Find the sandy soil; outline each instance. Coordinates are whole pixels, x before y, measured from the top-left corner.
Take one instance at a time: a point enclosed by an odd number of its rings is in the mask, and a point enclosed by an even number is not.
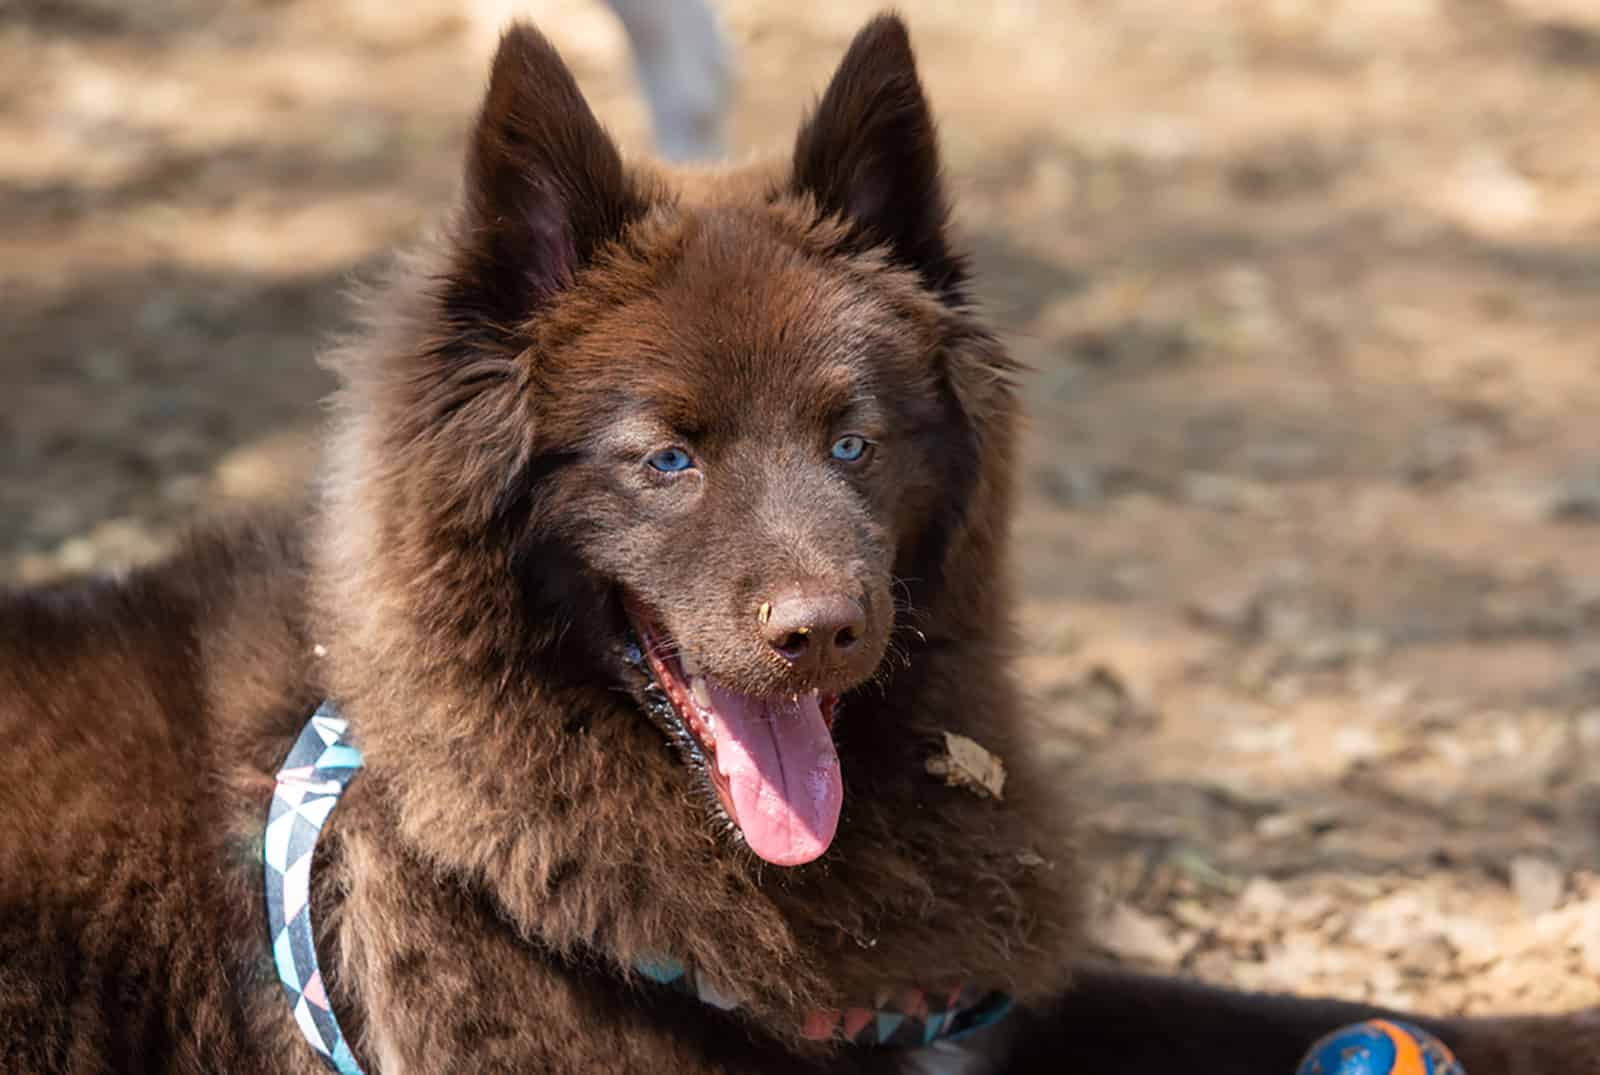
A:
[[[1103,872],[1104,945],[1121,959],[1250,986],[1333,992],[1435,1010],[1531,1009],[1600,1003],[1600,450],[1600,197],[1600,15],[1584,0],[1014,0],[984,5],[906,1],[990,306],[1034,371],[1022,546],[1028,681],[1050,732],[1041,742],[1083,800]],[[0,424],[0,578],[36,580],[143,560],[198,511],[273,496],[303,480],[326,381],[313,356],[346,316],[341,289],[434,219],[452,192],[462,134],[506,2],[39,0],[0,12],[0,315],[5,338]],[[734,144],[779,147],[869,4],[727,3],[742,72]],[[630,146],[648,136],[620,33],[603,6],[545,0],[525,6],[564,47],[600,112]]]

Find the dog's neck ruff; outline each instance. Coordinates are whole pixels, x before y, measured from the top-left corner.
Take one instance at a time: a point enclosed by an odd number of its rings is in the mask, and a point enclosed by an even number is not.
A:
[[[328,1067],[341,1075],[363,1075],[333,1014],[318,964],[311,916],[310,877],[317,840],[337,801],[362,766],[362,755],[349,739],[348,724],[332,701],[324,701],[306,724],[278,772],[266,826],[263,852],[269,932],[275,966],[303,1036]],[[812,1011],[802,1032],[812,1040],[836,1040],[858,1045],[919,1046],[958,1038],[1000,1020],[1010,1008],[1010,999],[1004,994],[966,985],[947,990],[884,990],[870,1007]],[[634,969],[640,976],[722,1010],[736,1009],[739,1004],[676,960],[665,958],[639,962]]]

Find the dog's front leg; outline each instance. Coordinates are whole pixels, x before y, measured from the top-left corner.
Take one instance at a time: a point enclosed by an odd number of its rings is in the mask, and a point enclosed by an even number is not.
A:
[[[1600,1075],[1600,1013],[1525,1019],[1438,1019],[1405,1015],[1340,1001],[1236,992],[1172,978],[1146,977],[1097,964],[1079,968],[1073,987],[1049,1008],[1019,1014],[1009,1072],[1114,1071],[1122,1075],[1168,1075],[1175,1071],[1202,1071],[1210,1075],[1290,1075],[1317,1038],[1340,1026],[1378,1016],[1399,1017],[1434,1032],[1453,1049],[1470,1075]]]

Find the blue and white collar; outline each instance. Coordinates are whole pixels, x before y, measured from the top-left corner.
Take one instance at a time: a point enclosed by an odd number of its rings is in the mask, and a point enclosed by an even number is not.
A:
[[[348,740],[348,724],[333,703],[325,700],[306,724],[277,774],[265,832],[264,857],[267,912],[274,963],[303,1036],[328,1066],[341,1075],[363,1075],[334,1016],[318,964],[310,903],[310,876],[317,840],[335,804],[363,764],[361,752]]]

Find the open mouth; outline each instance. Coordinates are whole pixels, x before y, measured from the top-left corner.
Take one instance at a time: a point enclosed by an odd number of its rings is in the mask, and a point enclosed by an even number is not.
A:
[[[652,706],[693,760],[699,763],[728,815],[756,856],[779,866],[793,866],[812,861],[827,851],[835,834],[843,796],[840,764],[831,733],[837,697],[816,692],[760,696],[733,691],[702,672],[688,654],[676,654],[662,632],[637,612],[631,617],[640,642],[639,658],[666,702]]]

